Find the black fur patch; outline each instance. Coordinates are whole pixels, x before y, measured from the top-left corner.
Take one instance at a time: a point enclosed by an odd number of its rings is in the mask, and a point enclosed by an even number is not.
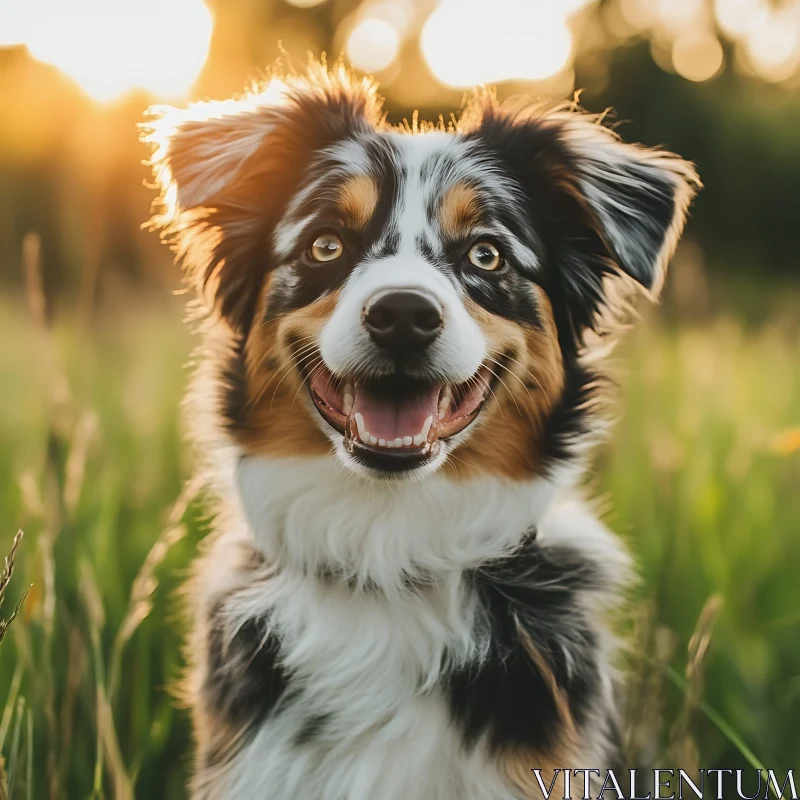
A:
[[[656,168],[632,162],[617,164],[603,171],[589,199],[598,214],[615,260],[624,271],[648,289],[653,287],[656,277],[656,264],[668,230],[674,218],[676,209],[674,184]]]
[[[519,626],[541,655],[567,701],[573,720],[580,727],[598,695],[597,634],[576,601],[580,593],[599,586],[603,578],[598,568],[574,549],[561,546],[543,547],[532,534],[515,553],[474,570],[467,578],[477,592],[483,611],[476,634],[489,641],[488,656],[451,672],[445,684],[451,712],[460,725],[466,744],[471,745],[484,736],[495,751],[515,746],[544,751],[558,743],[563,730],[556,700],[545,677],[526,653]]]
[[[522,324],[537,328],[541,328],[541,320],[532,286],[529,278],[523,276],[508,265],[497,272],[486,275],[478,274],[477,270],[467,264],[461,266],[460,279],[470,297],[477,303],[491,313]]]
[[[242,432],[247,416],[247,394],[244,338],[240,336],[234,344],[232,352],[221,362],[219,379],[220,385],[220,414],[228,432],[234,434]]]
[[[591,424],[594,407],[602,385],[607,384],[608,380],[599,376],[579,363],[576,357],[565,359],[565,379],[562,393],[552,410],[539,445],[542,471],[546,474],[560,462],[569,460],[574,454],[575,445],[586,441],[586,437],[591,431]]]
[[[321,737],[330,720],[330,715],[324,713],[310,714],[304,721],[294,740],[295,746],[301,746],[311,744]]]
[[[226,626],[223,599],[210,614],[207,656],[207,672],[202,691],[205,704],[215,717],[237,730],[252,730],[272,711],[285,692],[288,682],[288,675],[280,662],[280,642],[276,634],[270,630],[268,619],[248,619],[231,638]]]
[[[479,129],[470,135],[488,152],[492,154],[511,182],[518,186],[526,204],[526,220],[524,226],[512,218],[506,222],[518,236],[528,227],[541,239],[542,273],[539,277],[552,302],[557,324],[571,350],[575,348],[585,328],[593,326],[598,311],[605,299],[602,287],[604,277],[614,269],[610,254],[599,235],[595,225],[575,196],[562,190],[555,179],[560,174],[575,177],[574,159],[554,126],[542,126],[535,119],[522,124],[513,117],[489,111]]]

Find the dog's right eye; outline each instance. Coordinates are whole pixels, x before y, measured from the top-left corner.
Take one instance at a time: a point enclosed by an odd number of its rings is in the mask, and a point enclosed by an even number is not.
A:
[[[468,259],[473,266],[485,271],[494,271],[499,269],[503,264],[503,260],[499,250],[494,244],[488,241],[480,241],[473,244],[468,253]]]
[[[310,249],[310,255],[313,260],[319,262],[327,262],[335,260],[341,257],[343,253],[343,245],[341,240],[336,234],[330,233],[325,233],[317,237],[314,241]]]

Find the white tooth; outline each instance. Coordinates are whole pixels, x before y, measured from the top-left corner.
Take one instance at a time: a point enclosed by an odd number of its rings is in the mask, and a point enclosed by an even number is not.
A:
[[[382,447],[386,447],[387,445],[386,440],[382,438],[378,440],[378,445]]]
[[[373,445],[377,444],[378,440],[374,435],[370,435],[369,438],[369,443]]]
[[[403,446],[403,439],[398,437],[394,440],[393,445],[394,447],[398,448]]]
[[[425,439],[425,437],[420,433],[413,437],[413,444],[417,446],[421,445]]]
[[[402,438],[402,442],[404,446],[409,446],[411,445],[413,441],[413,437],[409,436],[405,436]]]
[[[427,440],[433,421],[433,416],[428,416],[425,421],[422,429],[419,435],[422,440]]]
[[[438,410],[439,416],[443,416],[446,414],[450,407],[452,399],[452,391],[449,384],[445,386],[445,387],[441,395]]]
[[[354,416],[356,423],[359,436],[362,442],[369,442],[369,434],[366,429],[364,419],[362,413],[356,413]]]
[[[385,446],[388,448],[393,448],[396,446],[394,440],[387,440]]]
[[[349,415],[351,412],[353,407],[354,401],[353,387],[351,383],[348,383],[344,389],[343,398],[343,411],[345,415]]]

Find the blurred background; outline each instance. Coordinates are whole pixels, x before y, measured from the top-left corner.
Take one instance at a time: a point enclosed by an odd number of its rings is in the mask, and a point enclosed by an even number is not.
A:
[[[143,229],[153,196],[136,127],[150,103],[226,97],[244,90],[278,59],[297,68],[322,51],[378,78],[392,121],[456,114],[470,85],[496,83],[500,93],[579,99],[592,113],[606,110],[624,138],[667,147],[696,162],[705,184],[668,277],[665,296],[615,356],[622,420],[599,456],[590,489],[635,554],[643,577],[618,625],[633,641],[625,745],[632,766],[800,769],[800,325],[800,0],[169,0],[0,1],[0,521],[0,549],[7,552],[19,527],[15,574],[0,576],[1,615],[14,624],[0,623],[0,798],[181,798],[190,758],[188,717],[171,698],[181,667],[180,583],[208,525],[181,432],[179,406],[193,341],[183,325],[179,277],[158,237]]]

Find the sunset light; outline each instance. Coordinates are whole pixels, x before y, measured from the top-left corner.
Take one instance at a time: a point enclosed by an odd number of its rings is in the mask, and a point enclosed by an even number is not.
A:
[[[140,0],[133,2],[98,0],[71,0],[67,3],[48,0],[0,0],[0,45],[25,44],[35,58],[58,68],[94,99],[101,102],[112,101],[135,89],[143,89],[160,98],[177,99],[185,96],[198,74],[206,58],[212,27],[211,15],[202,0]]]
[[[548,0],[530,0],[525,3],[503,0],[491,4],[478,0],[442,0],[423,27],[421,42],[424,55],[435,76],[444,83],[458,88],[512,79],[523,80],[544,80],[558,73],[570,63],[573,45],[572,35],[568,25],[569,14],[584,4],[579,2],[552,2]]]
[[[400,36],[396,28],[388,20],[373,17],[362,20],[353,30],[348,38],[346,52],[350,63],[357,68],[369,72],[377,72],[389,66],[397,57],[400,45]]]

